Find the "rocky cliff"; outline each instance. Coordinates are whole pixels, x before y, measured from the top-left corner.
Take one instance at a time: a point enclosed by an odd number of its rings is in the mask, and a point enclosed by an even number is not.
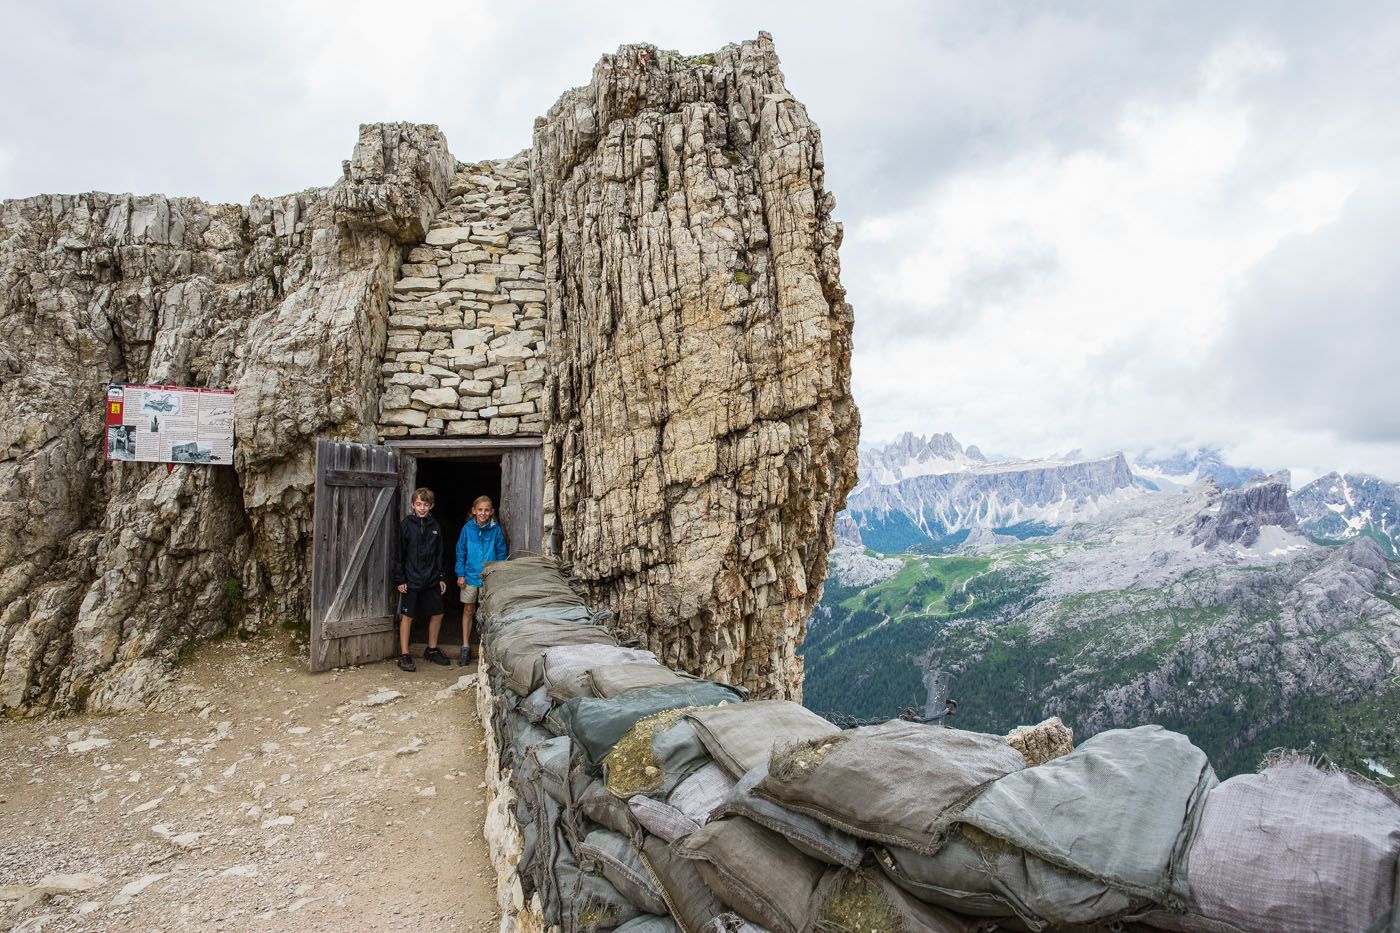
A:
[[[1287,477],[1279,473],[1269,477],[1254,480],[1236,489],[1227,489],[1213,494],[1209,505],[1195,519],[1190,529],[1193,545],[1211,548],[1221,544],[1239,544],[1248,548],[1255,543],[1262,529],[1273,525],[1290,532],[1298,532],[1297,521],[1289,505]]]
[[[1373,539],[1392,560],[1400,556],[1400,485],[1364,474],[1331,472],[1308,484],[1290,496],[1290,503],[1302,530],[1317,539],[1328,541],[1340,541],[1362,536]]]
[[[844,302],[818,132],[784,84],[768,37],[692,59],[638,45],[602,60],[589,87],[567,93],[539,124],[529,157],[461,165],[435,126],[367,125],[335,185],[241,205],[212,205],[190,198],[97,194],[37,197],[0,203],[0,398],[7,410],[0,441],[0,709],[141,704],[186,647],[226,630],[307,619],[315,440],[549,433],[546,513],[565,507],[562,542],[577,569],[617,611],[620,622],[675,664],[784,696],[800,692],[801,664],[795,653],[825,572],[834,514],[854,480],[858,418],[849,394],[850,308]],[[234,469],[103,462],[103,392],[108,381],[235,388]]]
[[[888,444],[865,446],[860,450],[859,478],[862,485],[889,485],[914,476],[950,473],[973,469],[986,463],[986,459],[975,445],[965,450],[951,433],[934,434],[926,438],[906,431]]]
[[[1133,494],[1133,477],[1123,455],[1087,460],[1012,461],[986,464],[979,454],[972,458],[948,435],[934,435],[934,443],[946,438],[951,444],[898,442],[868,457],[875,465],[867,468],[861,484],[850,496],[847,510],[864,544],[885,553],[897,553],[912,547],[954,547],[976,528],[1008,530],[1021,534],[1045,532],[1093,514],[1112,497]]]
[[[826,571],[834,517],[855,480],[858,416],[848,388],[852,313],[838,278],[841,229],[831,218],[835,199],[824,188],[820,134],[801,104],[787,93],[771,38],[761,38],[693,59],[645,46],[626,47],[599,63],[589,85],[566,94],[536,126],[530,178],[544,247],[548,317],[547,470],[558,476],[557,511],[563,552],[596,599],[614,609],[621,631],[636,635],[671,665],[747,686],[761,695],[800,696],[803,667],[796,652]]]
[[[393,285],[401,245],[419,241],[448,190],[454,164],[435,126],[367,125],[336,186],[238,205],[210,205],[195,199],[103,194],[34,197],[0,204],[0,324],[6,376],[0,394],[10,415],[0,429],[0,708],[56,703],[107,708],[144,700],[164,666],[194,640],[223,631],[240,613],[264,620],[305,618],[313,441],[317,435],[363,438],[377,416],[386,297]],[[104,390],[108,380],[236,388],[236,469],[166,468],[149,464],[104,464],[101,444]]]

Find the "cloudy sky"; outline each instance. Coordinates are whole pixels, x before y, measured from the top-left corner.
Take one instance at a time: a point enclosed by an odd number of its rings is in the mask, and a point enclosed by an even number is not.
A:
[[[946,429],[986,450],[1020,455],[1221,445],[1235,462],[1312,474],[1331,468],[1365,470],[1400,481],[1400,111],[1400,5],[1388,2],[818,3],[437,3],[40,3],[0,0],[0,31],[10,39],[0,65],[0,198],[91,189],[182,194],[235,201],[333,183],[363,121],[437,122],[460,159],[506,155],[527,146],[532,122],[565,88],[585,82],[598,55],[635,40],[697,54],[766,30],[773,33],[790,87],[823,128],[830,186],[847,229],[842,274],[856,311],[855,388],[867,442]]]

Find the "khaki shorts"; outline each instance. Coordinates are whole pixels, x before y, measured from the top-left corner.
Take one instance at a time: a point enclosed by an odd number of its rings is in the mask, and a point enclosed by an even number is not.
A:
[[[464,605],[474,604],[478,601],[478,597],[480,586],[466,584],[461,587],[460,600]]]

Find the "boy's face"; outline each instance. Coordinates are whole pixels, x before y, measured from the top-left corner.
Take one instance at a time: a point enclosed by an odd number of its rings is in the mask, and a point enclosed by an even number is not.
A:
[[[432,504],[421,498],[414,498],[412,501],[412,507],[415,515],[421,519],[426,517],[433,508]]]
[[[474,506],[472,510],[472,516],[478,524],[484,526],[489,522],[493,514],[493,508],[489,503],[482,502]]]

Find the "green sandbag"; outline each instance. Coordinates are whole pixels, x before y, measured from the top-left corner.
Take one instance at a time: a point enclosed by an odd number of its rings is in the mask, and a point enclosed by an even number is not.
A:
[[[590,767],[597,768],[620,739],[643,717],[666,710],[682,707],[707,706],[739,702],[743,697],[732,688],[707,682],[698,682],[691,684],[662,687],[632,691],[609,699],[583,697],[570,700],[556,707],[546,720],[557,734],[568,734],[582,750]]]

